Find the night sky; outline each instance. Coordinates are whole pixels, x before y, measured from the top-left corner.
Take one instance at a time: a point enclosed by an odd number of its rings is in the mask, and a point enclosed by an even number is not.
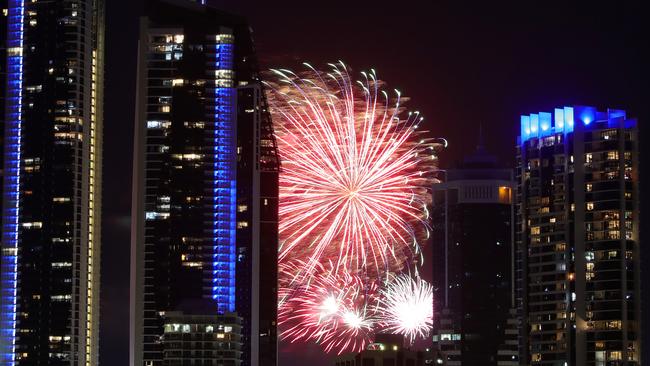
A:
[[[648,133],[644,125],[650,121],[650,61],[647,36],[650,28],[640,2],[608,2],[610,6],[566,4],[557,7],[526,2],[483,2],[479,5],[458,1],[446,3],[429,1],[274,1],[218,0],[217,4],[223,9],[247,16],[253,29],[258,54],[263,68],[282,67],[298,69],[304,60],[322,68],[328,62],[343,60],[357,72],[374,67],[381,79],[411,98],[407,106],[422,113],[432,136],[448,138],[450,146],[441,156],[441,166],[446,168],[473,150],[477,142],[479,126],[483,127],[486,145],[507,166],[513,166],[515,141],[520,114],[551,110],[558,106],[577,104],[626,109],[629,115],[639,118],[643,137]],[[100,360],[103,365],[128,365],[130,214],[137,24],[143,0],[108,0],[106,34],[104,164],[104,202]],[[331,365],[315,348],[293,345],[282,349],[282,365]],[[646,334],[645,352],[648,356],[648,338]]]

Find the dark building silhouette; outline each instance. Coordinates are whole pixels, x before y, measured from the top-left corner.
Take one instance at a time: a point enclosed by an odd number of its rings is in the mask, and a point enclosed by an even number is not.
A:
[[[0,72],[2,81],[3,126],[2,221],[0,268],[0,365],[97,365],[98,359],[102,161],[104,34],[104,5],[102,0],[54,1],[2,0],[2,31]]]
[[[517,256],[517,302],[521,326],[521,345],[522,363],[536,365],[641,365],[640,255],[639,250],[639,143],[637,121],[627,117],[625,111],[611,109],[601,112],[592,107],[574,106],[555,109],[553,113],[542,112],[521,117],[521,132],[517,146]]]
[[[162,339],[165,314],[179,310],[185,302],[206,299],[213,305],[206,315],[236,313],[242,320],[241,348],[243,365],[275,365],[277,357],[277,335],[278,161],[271,123],[259,75],[250,30],[244,19],[195,2],[183,0],[151,0],[140,23],[136,112],[133,205],[131,311],[131,366],[163,365],[165,361]]]
[[[434,313],[433,348],[437,355],[436,360],[446,365],[509,365],[518,358],[504,351],[507,336],[506,331],[510,310],[513,306],[513,263],[513,225],[514,221],[512,201],[513,171],[498,164],[495,158],[487,153],[480,142],[476,151],[455,168],[443,172],[443,182],[433,185],[433,259]]]
[[[390,334],[380,333],[375,335],[374,342],[369,344],[364,351],[344,354],[335,357],[334,366],[379,366],[383,365],[398,366],[423,366],[431,364],[432,359],[429,352],[412,350],[408,348],[404,347],[404,337],[400,334]]]

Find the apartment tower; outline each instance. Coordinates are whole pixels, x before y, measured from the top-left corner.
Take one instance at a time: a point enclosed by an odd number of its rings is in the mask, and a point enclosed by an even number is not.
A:
[[[269,114],[259,75],[249,26],[243,18],[222,12],[210,6],[186,0],[151,0],[140,22],[134,152],[134,175],[132,215],[131,366],[155,366],[167,364],[163,350],[166,314],[192,309],[208,309],[204,315],[238,316],[241,320],[241,365],[275,365],[277,357],[278,158]],[[222,358],[216,349],[213,356],[214,362]]]
[[[4,110],[1,258],[0,263],[0,364],[7,365],[96,365],[98,361],[100,255],[103,67],[104,35],[104,3],[100,0],[29,1],[21,0],[3,1],[2,29],[6,31],[5,56],[2,69]]]
[[[585,106],[568,106],[544,112],[521,116],[521,133],[517,143],[516,256],[517,299],[521,328],[520,348],[523,364],[564,366],[571,365],[641,365],[641,331],[639,243],[639,145],[637,121],[626,116],[626,111],[610,109],[601,111]]]

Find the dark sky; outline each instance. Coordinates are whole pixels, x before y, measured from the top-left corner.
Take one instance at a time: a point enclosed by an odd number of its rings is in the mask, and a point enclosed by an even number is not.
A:
[[[451,145],[442,157],[443,168],[459,159],[476,145],[479,125],[483,126],[487,147],[507,165],[512,166],[519,114],[550,110],[557,106],[581,104],[627,109],[629,115],[639,117],[643,135],[648,134],[643,126],[650,118],[650,61],[647,36],[650,32],[642,2],[609,2],[608,6],[592,4],[582,6],[567,2],[554,6],[541,2],[480,1],[476,4],[466,1],[445,2],[401,0],[389,2],[343,1],[275,1],[217,0],[222,9],[248,16],[253,30],[262,67],[297,67],[303,60],[319,66],[342,59],[357,72],[373,67],[390,88],[398,88],[411,99],[407,106],[421,111],[433,136],[447,137]],[[113,366],[128,365],[129,232],[137,18],[143,0],[108,0],[107,4],[105,97],[104,202],[102,297],[101,364]],[[293,345],[284,365],[330,365],[316,351]]]

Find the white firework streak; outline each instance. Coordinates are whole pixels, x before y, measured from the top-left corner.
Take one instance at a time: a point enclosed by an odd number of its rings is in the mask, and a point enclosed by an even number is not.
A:
[[[427,336],[431,329],[433,324],[433,287],[418,276],[413,276],[406,274],[391,275],[386,284],[382,289],[380,294],[379,307],[378,312],[385,331],[402,334],[412,343],[417,338],[423,338]]]

